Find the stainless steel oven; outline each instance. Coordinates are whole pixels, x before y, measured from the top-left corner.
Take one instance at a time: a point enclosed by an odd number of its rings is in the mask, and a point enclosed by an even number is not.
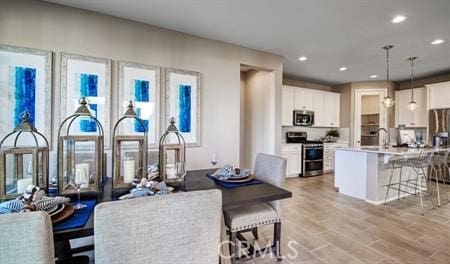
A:
[[[302,145],[303,163],[302,165],[303,171],[302,175],[306,177],[309,176],[315,176],[323,174],[323,142],[316,142],[308,141]]]
[[[302,143],[302,158],[297,162],[301,162],[302,166],[302,172],[301,176],[305,177],[323,175],[323,151],[324,149],[322,141],[315,141],[307,140],[307,132],[286,132],[286,143],[290,144],[291,143],[295,144]]]
[[[294,115],[293,113],[294,118],[293,123],[294,126],[310,126],[314,125],[314,112],[312,111],[298,110],[294,110]]]

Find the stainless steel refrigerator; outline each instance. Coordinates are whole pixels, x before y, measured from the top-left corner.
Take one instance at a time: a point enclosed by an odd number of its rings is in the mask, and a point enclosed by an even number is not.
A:
[[[448,140],[448,136],[450,129],[450,109],[433,109],[429,111],[429,127],[428,140],[430,146],[450,147]],[[446,182],[450,182],[450,178],[448,169],[443,165],[440,173],[444,173],[444,178]],[[447,163],[450,165],[448,160]]]
[[[447,147],[448,141],[448,135],[450,128],[450,109],[433,109],[429,111],[429,132],[428,137],[429,145],[435,146],[438,145]]]

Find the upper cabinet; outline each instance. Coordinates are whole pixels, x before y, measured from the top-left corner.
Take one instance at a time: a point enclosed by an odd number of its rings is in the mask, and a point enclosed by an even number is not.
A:
[[[341,94],[337,93],[325,92],[327,93],[324,93],[323,101],[324,109],[324,115],[323,126],[330,127],[339,127],[340,125],[340,95]]]
[[[312,109],[314,112],[314,125],[312,126],[324,126],[324,92],[317,90],[318,91],[313,91],[313,109]]]
[[[438,83],[426,85],[428,93],[428,98],[429,108],[427,109],[437,109],[450,108],[450,82],[441,82],[443,83]]]
[[[292,126],[293,124],[293,120],[294,100],[294,92],[295,88],[293,87],[287,86],[283,86],[282,93],[282,126]]]
[[[395,98],[396,103],[395,108],[395,126],[404,125],[407,127],[427,127],[428,123],[427,114],[427,91],[425,87],[423,88],[414,88],[414,100],[417,104],[417,109],[414,111],[410,111],[408,108],[409,103],[411,100],[411,89],[396,91]]]
[[[340,94],[338,93],[309,89],[293,87],[294,86],[283,86],[282,95],[282,126],[293,126],[293,110],[308,110],[314,112],[314,127],[339,127],[340,113]]]
[[[313,105],[314,90],[299,88],[294,88],[295,91],[294,96],[294,109],[297,110],[308,110],[313,111],[314,103]]]

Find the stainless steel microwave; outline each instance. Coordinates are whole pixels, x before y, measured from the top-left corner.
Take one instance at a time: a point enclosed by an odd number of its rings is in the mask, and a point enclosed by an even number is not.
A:
[[[314,125],[314,112],[312,111],[298,110],[294,110],[293,118],[294,116],[293,125],[296,126],[310,126]]]

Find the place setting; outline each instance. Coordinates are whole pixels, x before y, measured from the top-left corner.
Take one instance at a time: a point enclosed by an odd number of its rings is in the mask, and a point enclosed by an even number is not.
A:
[[[62,222],[73,215],[75,210],[77,209],[76,205],[72,205],[69,198],[61,196],[52,197],[48,196],[45,191],[30,183],[25,189],[22,194],[15,199],[6,201],[0,203],[0,214],[23,213],[27,212],[40,211],[46,212],[50,215],[53,225]]]
[[[258,184],[263,183],[255,178],[254,175],[250,173],[250,169],[246,168],[241,168],[235,167],[232,165],[228,164],[221,167],[212,173],[205,175],[209,178],[213,180],[221,186],[229,189],[238,187],[243,186]],[[211,162],[214,166],[218,163],[217,158],[217,154],[214,152],[211,156]]]

